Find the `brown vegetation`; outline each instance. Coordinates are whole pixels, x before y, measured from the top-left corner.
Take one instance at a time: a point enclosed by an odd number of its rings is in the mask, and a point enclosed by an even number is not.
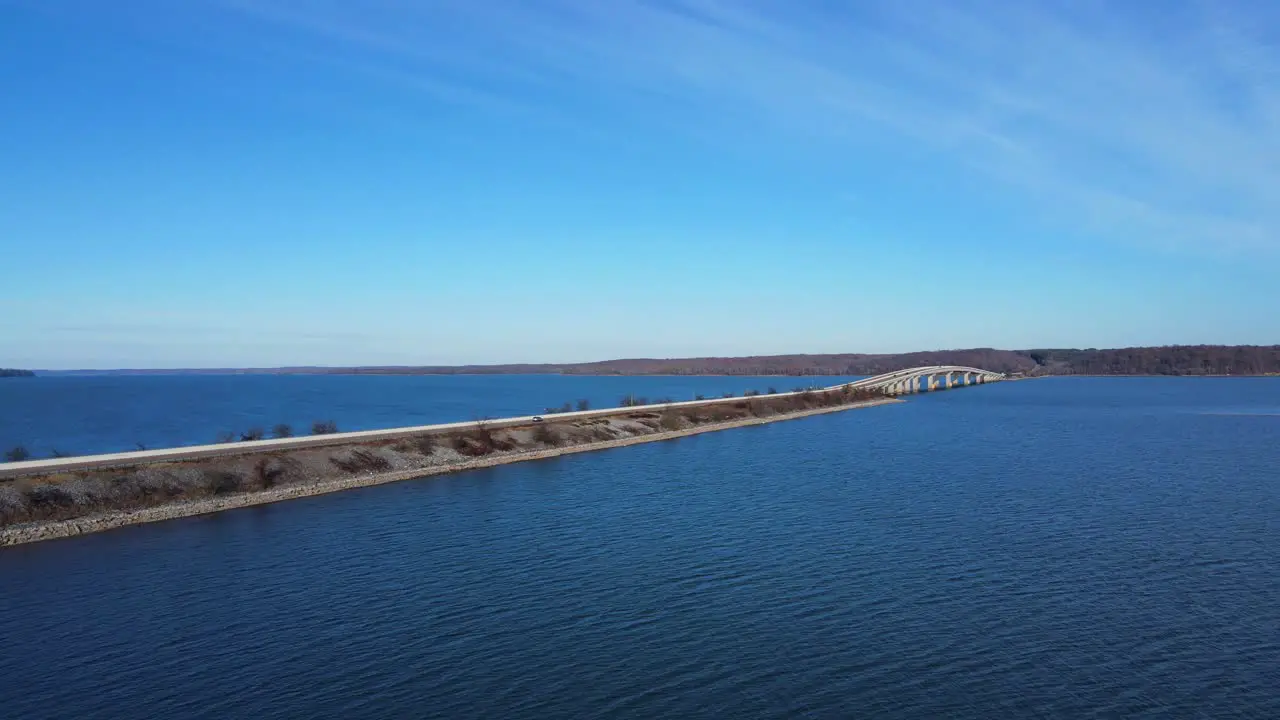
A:
[[[532,434],[533,441],[550,446],[559,446],[563,444],[564,440],[555,429],[546,423],[542,423],[535,428]]]
[[[335,422],[331,421],[318,421],[313,423],[311,429],[312,435],[334,434],[338,432],[338,428]]]
[[[391,463],[387,458],[366,449],[356,449],[340,453],[329,459],[331,463],[346,473],[356,473],[386,471],[391,468]]]

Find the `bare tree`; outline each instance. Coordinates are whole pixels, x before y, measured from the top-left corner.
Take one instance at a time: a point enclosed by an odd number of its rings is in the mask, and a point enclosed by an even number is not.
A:
[[[311,429],[313,435],[333,434],[338,432],[338,428],[335,422],[331,420],[314,422]]]

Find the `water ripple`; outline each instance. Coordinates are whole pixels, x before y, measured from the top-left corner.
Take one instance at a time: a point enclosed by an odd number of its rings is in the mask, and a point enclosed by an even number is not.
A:
[[[8,718],[579,717],[1280,717],[1280,532],[1275,475],[1280,449],[1261,422],[1216,429],[1231,419],[1185,409],[1249,411],[1249,397],[1222,397],[1240,384],[1177,400],[1150,382],[1016,383],[915,401],[885,412],[847,413],[610,452],[407,483],[7,550],[0,554],[0,704]],[[1260,407],[1276,407],[1275,394],[1255,398]],[[1115,403],[1118,386],[1134,407]]]

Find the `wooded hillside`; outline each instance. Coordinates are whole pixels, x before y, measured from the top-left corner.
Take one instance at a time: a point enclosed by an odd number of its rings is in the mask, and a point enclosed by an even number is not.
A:
[[[1203,345],[1107,349],[1064,349],[1002,350],[986,348],[889,354],[839,354],[657,359],[622,359],[587,363],[288,369],[283,372],[379,374],[496,374],[541,373],[592,375],[844,375],[873,375],[911,367],[931,365],[962,365],[1011,374],[1042,375],[1094,374],[1103,375],[1247,375],[1280,374],[1280,346],[1216,346]]]

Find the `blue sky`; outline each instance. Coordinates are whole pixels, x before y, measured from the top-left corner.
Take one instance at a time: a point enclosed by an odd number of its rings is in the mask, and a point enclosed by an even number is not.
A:
[[[1011,347],[1280,342],[1280,7],[1264,2],[796,2],[705,0],[184,0],[0,0],[0,366],[55,368],[576,361],[616,357],[894,351],[980,346]]]

